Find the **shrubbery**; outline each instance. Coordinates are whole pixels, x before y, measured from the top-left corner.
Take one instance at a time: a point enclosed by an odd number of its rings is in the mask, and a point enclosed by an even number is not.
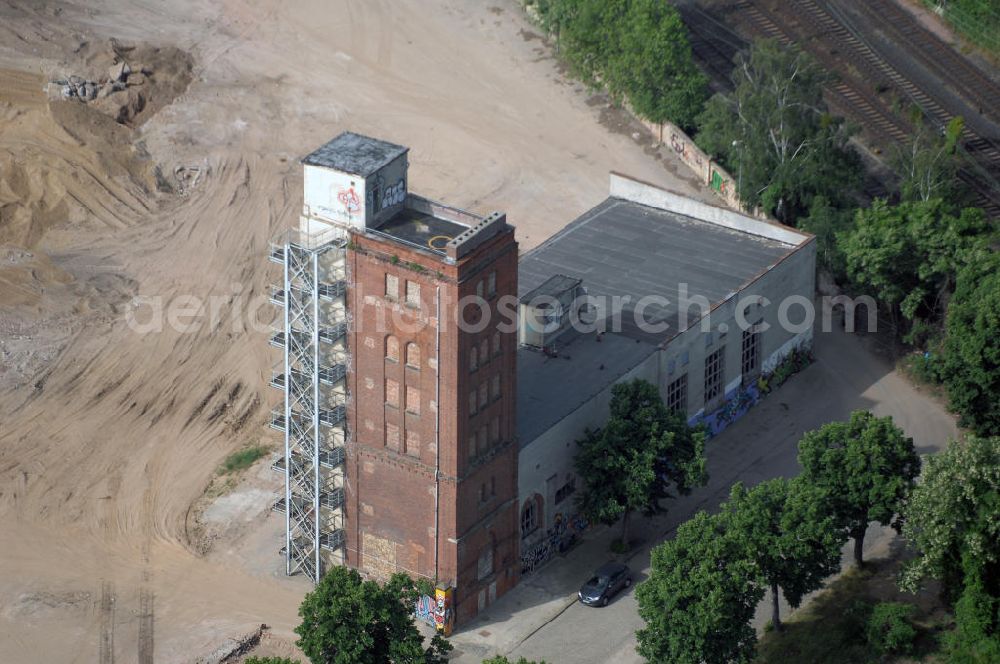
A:
[[[915,610],[914,605],[898,602],[885,602],[877,604],[874,608],[868,620],[866,633],[868,642],[874,651],[881,655],[889,655],[906,654],[912,651],[913,645],[917,632],[910,620]]]
[[[536,12],[542,27],[556,38],[560,53],[567,60],[574,74],[595,88],[603,87],[618,101],[627,100],[638,114],[655,123],[670,121],[684,128],[691,128],[707,97],[707,79],[694,64],[686,29],[675,7],[659,0],[534,0],[525,3]]]

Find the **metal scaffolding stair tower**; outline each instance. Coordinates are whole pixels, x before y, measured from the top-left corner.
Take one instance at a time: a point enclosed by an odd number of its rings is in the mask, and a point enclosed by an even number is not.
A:
[[[332,228],[323,234],[304,234],[294,229],[281,234],[270,244],[269,259],[283,267],[282,285],[272,289],[271,300],[283,313],[269,343],[282,350],[283,360],[276,365],[269,384],[284,394],[284,406],[271,412],[270,427],[284,433],[284,453],[271,467],[285,476],[285,490],[272,507],[285,515],[286,526],[284,554],[287,575],[302,573],[317,583],[328,565],[344,562],[344,464],[347,435],[346,409],[348,396],[346,378],[349,361],[347,339],[349,321],[346,298],[346,236],[341,229]]]

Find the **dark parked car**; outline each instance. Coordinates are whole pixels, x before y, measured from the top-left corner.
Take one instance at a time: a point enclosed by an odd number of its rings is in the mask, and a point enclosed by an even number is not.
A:
[[[598,569],[593,576],[581,588],[578,594],[580,601],[585,604],[593,606],[606,606],[612,596],[624,588],[630,587],[632,583],[631,570],[623,563],[609,562]]]

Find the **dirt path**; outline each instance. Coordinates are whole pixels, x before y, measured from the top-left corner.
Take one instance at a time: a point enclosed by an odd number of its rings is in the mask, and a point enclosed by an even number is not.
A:
[[[608,170],[617,170],[706,198],[673,163],[676,177],[629,136],[606,132],[583,90],[564,81],[512,1],[491,8],[473,0],[281,3],[276,0],[149,3],[133,6],[101,0],[41,6],[23,2],[0,3],[0,552],[0,662],[185,662],[267,622],[275,639],[290,637],[306,582],[281,576],[266,501],[247,526],[223,535],[206,556],[191,538],[191,511],[228,452],[266,436],[267,380],[274,359],[265,340],[269,307],[255,307],[273,277],[264,258],[269,236],[294,221],[301,200],[298,157],[347,127],[410,145],[413,190],[481,213],[502,208],[516,226],[523,250],[532,247],[606,195]],[[167,65],[146,91],[161,106],[130,129],[88,112],[79,101],[48,103],[44,82],[73,74],[100,76],[112,36],[128,48],[176,47],[192,56],[191,84],[176,90],[165,82]],[[157,301],[165,307],[187,295],[216,303],[184,331],[179,324],[139,334],[126,323],[130,316],[147,323]],[[157,90],[180,95],[164,101]]]

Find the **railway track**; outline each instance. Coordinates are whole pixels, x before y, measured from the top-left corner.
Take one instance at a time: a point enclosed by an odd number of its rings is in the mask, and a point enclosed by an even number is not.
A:
[[[727,91],[731,89],[731,74],[735,58],[738,53],[748,48],[747,42],[718,20],[694,4],[684,4],[676,6],[687,28],[693,56],[710,79],[714,91]]]
[[[825,65],[845,75],[827,87],[826,94],[830,106],[864,128],[876,139],[887,144],[905,143],[913,133],[913,126],[896,111],[888,100],[878,94],[894,90],[898,96],[918,108],[936,126],[945,126],[956,114],[947,101],[940,101],[919,85],[874,48],[846,11],[835,0],[789,0],[778,3],[764,1],[741,0],[730,5],[729,21],[746,28],[753,36],[774,39],[783,44],[799,43]],[[865,7],[866,19],[911,51],[919,52],[927,67],[959,91],[960,97],[994,108],[1000,105],[1000,87],[967,61],[917,24],[890,0],[873,0],[871,5],[856,3]],[[1000,218],[1000,140],[973,129],[968,121],[961,139],[967,158],[958,175],[974,195],[973,204],[983,208],[991,218]],[[938,59],[933,65],[926,61]]]

